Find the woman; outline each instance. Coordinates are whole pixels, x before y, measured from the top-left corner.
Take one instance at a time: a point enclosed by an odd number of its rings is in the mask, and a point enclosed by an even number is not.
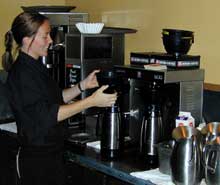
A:
[[[64,131],[63,126],[60,122],[78,113],[87,108],[95,106],[100,107],[110,106],[116,102],[117,94],[106,94],[102,92],[109,86],[103,86],[90,96],[82,100],[68,104],[67,103],[86,89],[97,87],[98,83],[96,78],[96,74],[100,70],[95,70],[85,79],[72,88],[61,91],[58,86],[50,76],[43,64],[39,61],[39,57],[47,55],[49,45],[52,43],[50,35],[50,27],[49,20],[43,15],[36,13],[21,13],[15,19],[12,24],[11,30],[6,33],[5,40],[6,51],[3,57],[3,61],[9,72],[7,81],[7,85],[9,92],[9,98],[16,120],[19,139],[21,146],[18,153],[17,167],[20,180],[22,185],[64,185],[64,171],[62,159],[62,150],[64,135]],[[14,63],[11,52],[13,37],[18,46],[19,52],[16,60]]]

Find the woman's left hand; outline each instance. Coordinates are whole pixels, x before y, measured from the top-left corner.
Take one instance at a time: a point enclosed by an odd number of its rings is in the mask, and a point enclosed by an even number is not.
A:
[[[95,70],[89,74],[85,79],[80,82],[80,83],[82,90],[84,90],[94,88],[99,86],[96,75],[96,73],[98,73],[101,71],[99,70]]]

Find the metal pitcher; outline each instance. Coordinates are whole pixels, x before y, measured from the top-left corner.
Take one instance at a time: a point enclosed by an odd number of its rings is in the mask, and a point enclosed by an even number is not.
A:
[[[124,138],[122,130],[122,126],[121,117],[120,111],[118,105],[115,104],[110,107],[106,108],[103,115],[102,124],[101,143],[101,155],[105,158],[113,159],[119,157],[122,149],[123,147]]]
[[[205,145],[204,150],[204,154],[203,152],[204,158],[204,162],[205,174],[205,178],[207,185],[219,185],[220,183],[220,146],[219,142],[213,141],[212,142]]]
[[[143,118],[141,129],[140,140],[140,152],[145,155],[148,156],[157,156],[158,154],[157,149],[157,145],[161,140],[162,135],[163,131],[161,114],[160,111],[159,107],[155,106],[156,105],[151,105],[150,108],[147,113]]]
[[[200,145],[201,135],[200,131],[195,128],[186,126],[182,126],[175,128],[172,133],[172,137],[175,139],[175,143],[171,157],[171,172],[172,180],[175,184],[180,185],[197,185],[201,183],[202,177],[201,153]]]

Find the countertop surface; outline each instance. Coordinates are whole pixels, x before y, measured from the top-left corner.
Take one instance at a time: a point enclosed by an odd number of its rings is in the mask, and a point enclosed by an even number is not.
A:
[[[85,145],[79,145],[68,142],[66,144],[67,148],[67,152],[66,153],[68,160],[93,169],[114,177],[131,184],[148,185],[152,185],[153,183],[147,180],[144,180],[140,178],[130,175],[131,172],[142,171],[144,171],[157,168],[157,164],[149,164],[147,159],[144,159],[139,153],[138,149],[133,146],[125,146],[125,148],[119,158],[113,160],[111,159],[107,159],[102,157],[99,149],[92,148]]]

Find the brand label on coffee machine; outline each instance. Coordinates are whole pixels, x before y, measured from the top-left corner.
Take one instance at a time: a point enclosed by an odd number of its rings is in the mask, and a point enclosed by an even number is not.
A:
[[[195,120],[192,116],[190,112],[179,112],[179,114],[177,118],[176,119],[176,127],[181,126],[189,126],[194,127],[195,125]]]

